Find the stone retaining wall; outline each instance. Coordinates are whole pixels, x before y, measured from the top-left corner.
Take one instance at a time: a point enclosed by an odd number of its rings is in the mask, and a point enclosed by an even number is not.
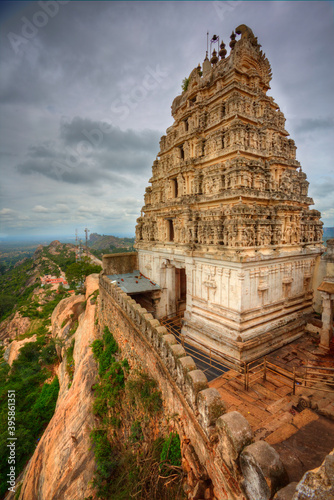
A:
[[[158,382],[164,403],[166,415],[177,415],[177,427],[182,443],[182,453],[191,465],[190,473],[198,480],[198,484],[212,482],[215,500],[236,500],[248,498],[252,500],[269,500],[279,488],[286,484],[286,473],[277,453],[270,445],[263,441],[253,444],[253,433],[247,420],[238,412],[226,412],[226,406],[217,390],[209,387],[204,371],[198,370],[194,361],[177,341],[157,320],[101,272],[100,279],[100,315],[101,323],[108,326],[117,340],[124,355],[134,367],[143,368]],[[192,498],[202,499],[196,493]]]
[[[124,252],[126,253],[107,254],[103,255],[102,260],[103,265],[103,269],[106,275],[121,274],[130,273],[134,271],[139,269],[138,258],[137,252]]]

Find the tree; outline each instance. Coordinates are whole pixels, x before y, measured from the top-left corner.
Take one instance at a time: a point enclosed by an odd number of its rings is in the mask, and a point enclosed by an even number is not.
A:
[[[80,261],[72,264],[67,267],[66,274],[67,280],[70,282],[80,283],[84,281],[87,276],[94,273],[98,273],[102,270],[101,265],[91,264],[89,258],[85,257]]]

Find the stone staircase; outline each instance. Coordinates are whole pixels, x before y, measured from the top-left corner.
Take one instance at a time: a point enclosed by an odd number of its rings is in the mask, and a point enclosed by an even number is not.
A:
[[[315,392],[301,387],[297,389],[296,395],[292,395],[292,383],[283,377],[276,376],[274,380],[263,380],[262,375],[255,382],[251,383],[248,392],[244,387],[244,375],[233,370],[229,371],[209,383],[209,386],[217,389],[228,407],[228,411],[236,410],[246,417],[252,427],[255,441],[265,440],[278,451],[288,473],[290,481],[299,481],[306,471],[318,467],[327,454],[334,448],[334,393],[327,393]]]

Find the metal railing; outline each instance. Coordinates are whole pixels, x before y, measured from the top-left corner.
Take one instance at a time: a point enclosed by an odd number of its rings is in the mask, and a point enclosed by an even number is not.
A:
[[[322,367],[318,365],[314,366],[307,365],[305,368],[305,373],[301,376],[296,373],[296,382],[299,382],[298,386],[303,386],[307,388],[319,391],[330,392],[334,392],[334,368],[328,367]]]
[[[303,387],[318,391],[330,392],[334,392],[334,368],[326,367],[322,367],[318,365],[312,366],[308,365],[304,367],[299,367],[297,372],[295,367],[290,371],[282,367],[271,362],[265,357],[259,362],[258,360],[247,364],[246,371],[246,382],[245,384],[247,391],[251,384],[261,378],[265,381],[270,378],[291,388],[294,396],[296,393],[296,389]],[[250,366],[255,363],[254,367]]]
[[[234,380],[245,387],[245,363],[240,364],[240,362],[236,359],[226,360],[219,351],[209,346],[204,344],[197,340],[181,333],[183,313],[179,313],[178,315],[170,315],[159,320],[161,324],[166,327],[167,331],[175,336],[177,340],[194,359],[207,367],[204,371],[208,370],[212,368],[222,374],[232,369],[236,372],[235,376],[230,377],[230,380]]]
[[[245,390],[249,391],[250,387],[260,379],[264,382],[271,379],[276,381],[291,388],[294,396],[297,389],[302,387],[319,391],[330,392],[334,392],[334,368],[324,366],[320,366],[321,360],[314,366],[308,365],[303,367],[293,368],[292,371],[271,362],[265,357],[259,358],[248,363],[242,362],[232,358],[228,360],[217,350],[191,337],[181,334],[181,330],[183,313],[179,313],[164,317],[160,320],[161,324],[166,327],[167,331],[175,336],[177,340],[194,359],[207,366],[208,369],[213,368],[221,374],[231,370],[236,372],[235,376],[230,376],[229,380],[234,381],[243,386]]]

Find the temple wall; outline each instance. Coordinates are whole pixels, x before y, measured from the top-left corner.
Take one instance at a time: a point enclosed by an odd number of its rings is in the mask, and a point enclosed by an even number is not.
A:
[[[226,406],[217,390],[209,387],[204,373],[197,368],[193,360],[159,322],[117,286],[101,272],[100,279],[100,326],[108,325],[123,353],[132,367],[145,369],[158,382],[164,403],[165,415],[173,415],[181,438],[181,449],[183,457],[190,460],[193,475],[200,482],[212,482],[215,500],[255,500],[272,498],[275,491],[286,484],[286,473],[278,455],[272,447],[265,442],[253,443],[253,433],[247,420],[237,412],[226,412]],[[248,498],[243,490],[242,483],[248,492]],[[268,467],[268,461],[272,461],[273,467]]]
[[[322,297],[320,293],[317,289],[326,276],[334,276],[334,238],[326,241],[327,247],[327,251],[321,257],[319,256],[316,261],[315,270],[313,279],[314,301],[314,310],[321,314],[322,310]]]
[[[175,281],[175,269],[185,269],[187,284],[186,309],[184,319],[183,333],[240,361],[249,361],[293,340],[304,333],[305,321],[304,316],[312,311],[312,278],[316,256],[308,254],[286,255],[255,262],[237,262],[220,260],[211,255],[204,257],[190,256],[189,252],[179,253],[168,248],[161,250],[139,250],[139,267],[141,272],[159,284],[163,290],[157,312],[157,318],[177,314],[177,289]]]
[[[138,269],[138,256],[137,252],[124,252],[126,253],[109,254],[103,255],[102,259],[103,269],[106,275],[121,274],[130,273]]]

